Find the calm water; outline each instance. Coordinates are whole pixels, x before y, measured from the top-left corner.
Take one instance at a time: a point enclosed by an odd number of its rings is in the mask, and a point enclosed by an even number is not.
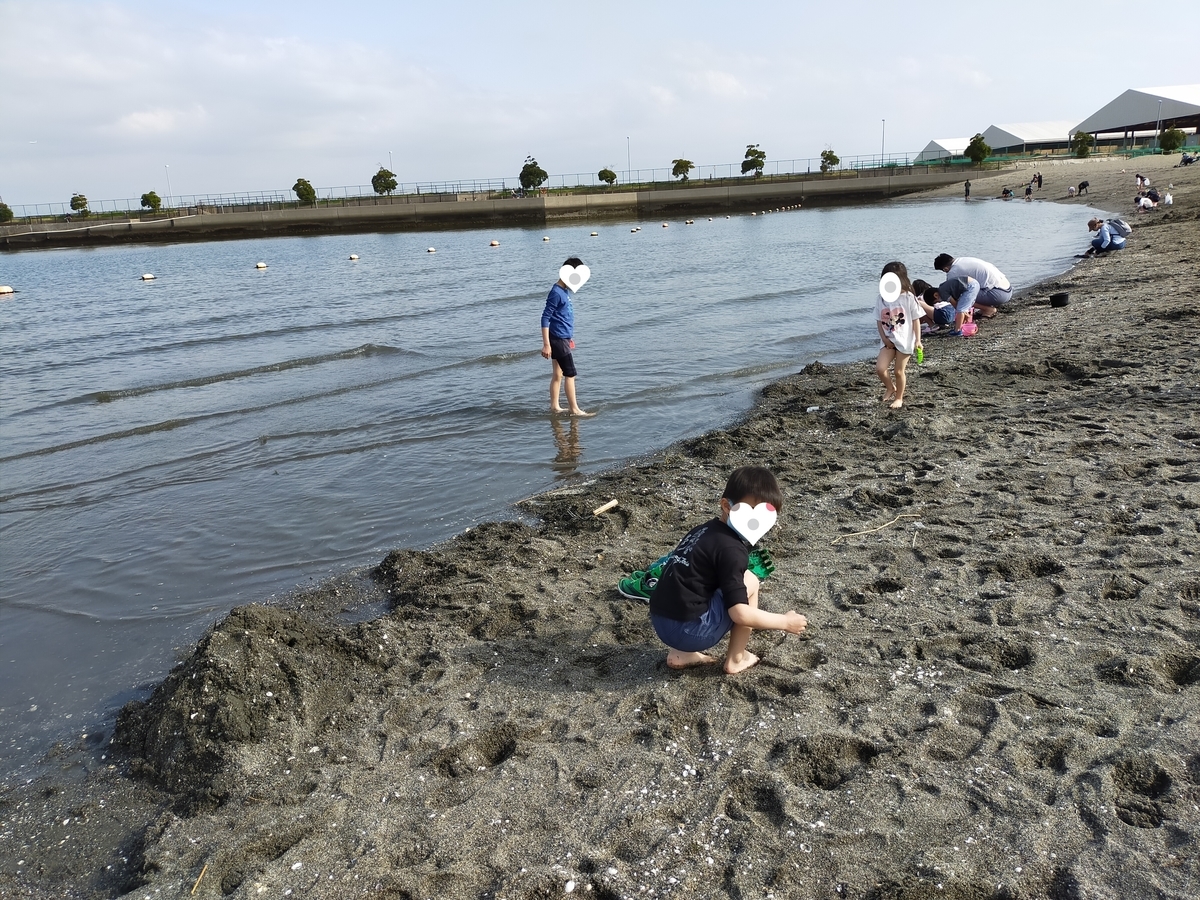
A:
[[[913,276],[933,281],[932,258],[941,250],[996,262],[1018,286],[1065,269],[1086,242],[1089,211],[1050,204],[941,201],[680,221],[631,223],[413,234],[380,234],[14,253],[0,255],[0,281],[19,290],[0,313],[0,774],[30,764],[54,739],[98,731],[137,688],[164,676],[179,653],[230,607],[379,560],[391,547],[429,545],[485,518],[503,516],[511,502],[577,473],[589,473],[726,422],[749,407],[755,389],[818,358],[831,363],[874,355],[873,303],[880,267],[891,258],[906,260]],[[599,415],[573,425],[548,416],[548,363],[540,358],[539,316],[546,293],[566,256],[581,255],[594,274],[576,298],[579,402]]]

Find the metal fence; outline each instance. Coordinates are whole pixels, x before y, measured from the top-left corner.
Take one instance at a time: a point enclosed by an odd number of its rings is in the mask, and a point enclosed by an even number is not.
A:
[[[539,190],[523,191],[518,176],[451,181],[399,183],[391,194],[377,194],[369,184],[318,188],[315,206],[358,206],[535,196],[548,191],[623,191],[633,189],[703,186],[726,181],[741,182],[755,173],[742,174],[742,162],[699,165],[690,171],[686,182],[672,176],[671,167],[617,170],[617,183],[611,186],[599,179],[598,173],[553,174]],[[69,202],[18,205],[11,207],[17,219],[42,220],[134,218],[145,220],[170,217],[182,212],[212,214],[290,209],[302,206],[291,189],[236,193],[173,195],[162,197],[162,206],[158,211],[142,208],[140,199],[89,200],[87,211],[72,211]],[[862,175],[908,171],[924,167],[952,168],[972,165],[964,158],[918,161],[912,152],[843,157],[823,174],[821,158],[766,160],[761,178],[767,180],[788,180],[800,177]]]

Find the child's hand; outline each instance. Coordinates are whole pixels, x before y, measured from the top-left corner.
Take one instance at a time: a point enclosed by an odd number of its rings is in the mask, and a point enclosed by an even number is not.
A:
[[[548,344],[544,344],[541,350],[541,356],[547,359],[551,358],[552,354],[551,348]]]
[[[807,620],[805,616],[793,610],[783,614],[786,623],[784,629],[787,633],[799,634],[805,631],[807,626]]]

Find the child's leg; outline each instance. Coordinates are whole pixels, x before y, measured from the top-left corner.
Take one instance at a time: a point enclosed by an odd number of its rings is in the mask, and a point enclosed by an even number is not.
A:
[[[550,404],[553,412],[561,412],[566,411],[561,406],[559,400],[563,378],[561,367],[557,360],[552,360],[552,374],[550,384]],[[572,391],[574,387],[568,386],[568,392]]]
[[[757,656],[746,649],[752,628],[735,624],[730,632],[729,645],[724,667],[727,674],[735,674],[750,668],[760,660]],[[759,600],[759,580],[753,572],[748,570],[743,574],[748,596],[747,603],[753,608],[757,608]]]
[[[566,395],[569,409],[572,415],[579,416],[588,416],[593,415],[582,409],[577,405],[575,390],[575,377],[566,377],[565,380]]]
[[[896,355],[895,347],[883,346],[877,358],[876,372],[885,389],[883,401],[887,402],[894,398],[896,390],[896,385],[888,371],[889,367]]]
[[[900,408],[903,404],[903,400],[906,384],[906,367],[910,358],[908,354],[897,353],[895,357],[895,362],[894,366],[895,372],[896,390],[895,397],[892,403],[890,404],[891,408]]]

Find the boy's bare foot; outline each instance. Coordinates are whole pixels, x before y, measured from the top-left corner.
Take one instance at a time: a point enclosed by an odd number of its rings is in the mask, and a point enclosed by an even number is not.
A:
[[[672,649],[668,652],[667,661],[668,667],[674,669],[683,669],[702,665],[715,664],[718,660],[712,656],[699,652],[685,652]]]
[[[895,396],[894,392],[887,392],[883,397],[881,402],[888,403],[893,400]]]
[[[569,411],[564,407],[556,406],[551,408],[552,414],[563,414]]]
[[[896,398],[890,405],[890,409],[898,409],[902,407],[903,403],[902,399]]]
[[[759,657],[748,651],[744,651],[736,662],[727,656],[724,665],[724,670],[728,675],[737,674],[753,667],[759,662]]]
[[[586,411],[582,409],[577,408],[571,410],[571,415],[577,417],[592,417],[596,415],[595,413]]]

